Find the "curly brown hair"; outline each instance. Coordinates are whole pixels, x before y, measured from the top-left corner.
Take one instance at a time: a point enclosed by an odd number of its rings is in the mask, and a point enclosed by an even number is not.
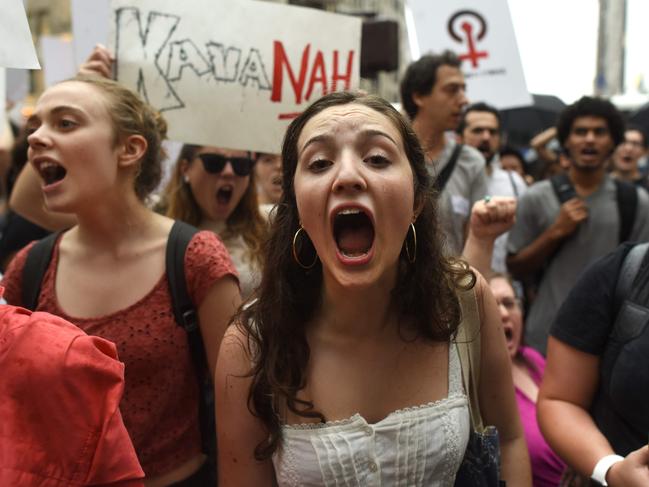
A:
[[[224,239],[238,235],[242,236],[248,249],[247,257],[261,268],[263,263],[263,243],[267,236],[267,224],[259,209],[254,173],[252,170],[248,186],[240,201],[226,221],[226,234],[219,236]],[[191,164],[202,145],[185,144],[181,149],[171,177],[163,193],[160,209],[167,217],[185,222],[198,227],[204,218],[203,213],[192,193],[191,188],[183,179],[183,160]]]
[[[256,446],[255,457],[260,460],[269,458],[281,442],[281,419],[276,412],[286,408],[300,417],[325,419],[312,403],[298,398],[298,392],[306,386],[306,372],[310,351],[304,327],[312,318],[318,306],[322,289],[322,269],[320,261],[307,272],[294,261],[291,251],[293,236],[300,226],[293,184],[298,158],[297,141],[306,123],[314,116],[330,107],[354,103],[366,106],[386,116],[400,132],[406,155],[412,167],[415,201],[422,209],[415,223],[417,235],[416,263],[411,265],[404,250],[400,255],[397,282],[392,292],[392,300],[401,317],[412,321],[419,336],[431,341],[447,341],[454,336],[461,319],[461,311],[456,291],[474,286],[475,277],[467,265],[443,256],[436,214],[436,206],[421,147],[408,122],[386,101],[376,96],[346,92],[337,92],[326,95],[314,103],[292,122],[287,130],[282,147],[283,194],[271,227],[271,235],[265,247],[265,267],[256,303],[242,309],[233,320],[248,338],[248,351],[252,360],[250,375],[252,381],[247,402],[251,413],[261,419],[268,431],[268,439]],[[301,261],[310,262],[309,257],[302,257]],[[313,259],[313,249],[307,249]]]

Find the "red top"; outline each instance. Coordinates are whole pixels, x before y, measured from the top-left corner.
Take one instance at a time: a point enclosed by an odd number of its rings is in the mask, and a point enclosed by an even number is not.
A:
[[[143,473],[118,409],[124,383],[124,365],[118,361],[114,344],[97,337],[89,337],[76,327],[57,317],[46,313],[32,313],[21,308],[5,305],[0,307],[0,434],[0,485],[54,487],[110,485],[124,487],[142,486]]]
[[[142,299],[127,308],[107,316],[95,318],[75,318],[69,316],[58,306],[54,286],[58,261],[58,241],[50,265],[43,279],[37,310],[47,311],[69,320],[90,335],[96,335],[112,341],[116,344],[120,359],[125,363],[125,392],[119,407],[141,464],[148,478],[169,472],[201,452],[198,411],[199,390],[185,332],[174,319],[166,274],[162,275],[155,287]],[[236,271],[224,246],[213,232],[202,231],[195,234],[188,247],[185,257],[185,272],[189,295],[197,309],[214,283],[226,275],[236,276]],[[8,267],[3,280],[7,302],[18,305],[21,301],[22,271],[30,245],[19,252]]]

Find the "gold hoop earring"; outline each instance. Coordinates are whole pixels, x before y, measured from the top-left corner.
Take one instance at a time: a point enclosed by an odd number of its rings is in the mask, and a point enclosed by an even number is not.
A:
[[[315,257],[312,263],[307,266],[302,263],[299,259],[296,248],[296,243],[300,232],[305,231],[301,225],[294,235],[292,246],[292,254],[295,261],[299,266],[306,270],[313,268],[316,264],[318,260],[318,256],[316,251]]]
[[[417,247],[417,237],[416,230],[414,224],[412,221],[408,230],[412,230],[414,247],[412,255],[408,243],[408,232],[405,239],[404,243],[407,257],[409,262],[412,264],[416,261]]]

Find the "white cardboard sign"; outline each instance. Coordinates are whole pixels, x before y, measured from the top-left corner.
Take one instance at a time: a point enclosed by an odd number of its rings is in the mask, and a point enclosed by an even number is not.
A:
[[[73,36],[73,41],[74,59],[77,70],[87,58],[97,43],[107,45],[109,36],[110,0],[71,0],[71,13]]]
[[[527,89],[507,0],[447,0],[443,2],[426,0],[407,0],[413,15],[419,49],[422,54],[432,51],[438,53],[448,48],[458,54],[463,61],[462,67],[467,83],[467,96],[472,102],[485,101],[501,109],[532,104],[532,98]]]
[[[5,129],[6,109],[6,97],[7,99],[6,91],[6,70],[0,66],[0,137],[2,137]]]
[[[195,0],[180,2],[176,0],[112,0],[111,46],[116,58],[116,76],[119,81],[136,90],[155,107],[162,111],[169,124],[170,138],[185,142],[239,149],[278,153],[285,129],[290,121],[324,93],[337,90],[357,88],[360,76],[361,19],[304,8],[254,0]]]
[[[27,19],[22,0],[2,0],[0,20],[0,67],[11,68],[40,69],[40,67],[32,39]]]
[[[46,87],[51,86],[61,81],[75,76],[77,70],[75,65],[74,58],[73,44],[71,38],[63,36],[53,36],[43,35],[40,39],[41,54],[43,63],[43,69]]]

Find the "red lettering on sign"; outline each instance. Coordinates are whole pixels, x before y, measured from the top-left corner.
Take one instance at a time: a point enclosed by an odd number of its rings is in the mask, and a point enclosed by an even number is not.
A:
[[[302,100],[302,93],[305,81],[310,48],[310,43],[306,46],[303,52],[300,65],[299,76],[297,81],[288,59],[281,41],[274,41],[274,56],[273,79],[273,84],[271,97],[271,101],[276,102],[281,102],[282,96],[283,66],[285,66],[288,73],[290,82],[294,92],[297,104],[300,104]]]
[[[339,63],[339,54],[337,50],[334,50],[333,55],[333,64],[332,87],[332,91],[337,91],[337,81],[344,81],[344,90],[349,90],[351,83],[352,72],[354,52],[353,50],[349,52],[347,62],[346,73],[339,73],[338,69]]]
[[[327,80],[324,60],[323,55],[321,51],[317,51],[313,66],[311,72],[309,86],[304,99],[308,101],[310,98],[315,84],[319,82],[322,86],[322,95],[327,95]]]

